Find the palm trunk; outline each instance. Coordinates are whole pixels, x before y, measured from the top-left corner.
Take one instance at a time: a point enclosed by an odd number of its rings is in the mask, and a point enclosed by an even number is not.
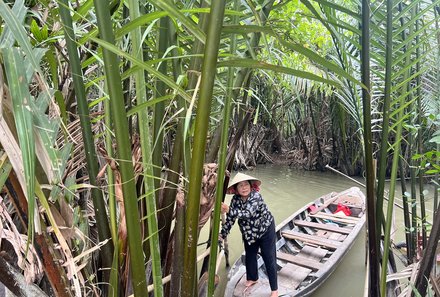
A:
[[[405,234],[407,249],[407,256],[408,264],[413,262],[412,261],[413,259],[412,255],[414,250],[414,247],[411,238],[411,224],[408,198],[406,193],[407,191],[405,178],[406,174],[402,159],[400,159],[399,162],[399,168],[401,179],[401,183],[403,206],[403,211],[405,230]]]
[[[179,230],[184,230],[185,224],[185,209],[183,205],[176,204],[176,221],[174,241],[174,258],[172,264],[172,275],[170,289],[170,297],[178,297],[182,296],[182,279],[184,268],[184,258],[180,256],[184,254],[185,249],[184,244],[184,232],[180,232]]]
[[[175,140],[173,145],[170,165],[167,174],[163,191],[163,197],[160,202],[159,213],[160,218],[159,223],[159,233],[161,249],[162,261],[164,263],[168,262],[167,255],[167,249],[170,236],[171,226],[173,218],[173,213],[176,199],[176,195],[179,181],[179,176],[184,147],[183,148],[184,128],[183,120],[180,119],[177,124]],[[176,81],[182,72],[181,60],[173,59],[173,76]],[[168,25],[169,31],[170,45],[177,45],[177,38],[174,26]],[[178,104],[177,110],[182,109],[184,115],[185,107],[184,99],[179,96],[177,100]],[[173,50],[173,55],[178,57],[178,53],[176,49]],[[177,225],[176,225],[175,232],[177,233]],[[168,18],[168,23],[172,20]]]
[[[107,218],[105,202],[102,193],[97,184],[96,179],[99,170],[95,147],[94,138],[91,127],[90,117],[83,78],[82,70],[75,39],[75,35],[73,31],[72,17],[68,8],[68,0],[61,0],[60,13],[63,25],[70,64],[75,93],[77,99],[78,109],[78,113],[80,118],[81,130],[83,138],[89,179],[91,185],[93,186],[91,190],[95,215],[97,223],[99,242],[112,237],[110,231],[109,223]],[[112,267],[113,249],[113,241],[109,241],[102,248],[101,257],[102,267],[107,268]],[[100,281],[106,284],[109,280],[109,270],[104,270],[104,278]]]
[[[439,179],[439,175],[438,171],[435,175],[435,181],[437,181],[438,182],[434,183],[434,195],[433,210],[437,210],[439,206],[438,203],[438,197],[439,187],[438,183]],[[436,150],[439,151],[440,151],[440,146],[438,143],[436,146]],[[440,165],[439,162],[439,160],[436,161],[438,167]]]
[[[411,190],[411,197],[410,202],[412,206],[411,222],[410,223],[411,227],[407,230],[412,230],[410,233],[410,242],[408,245],[409,252],[408,254],[410,258],[408,260],[411,264],[415,259],[416,255],[417,241],[417,206],[416,202],[417,198],[416,189],[416,161],[412,159],[409,161],[411,165],[409,172],[410,172]],[[409,154],[413,154],[414,140],[414,134],[410,131],[408,145]],[[407,39],[407,35],[405,31],[402,31],[402,39],[403,41]],[[404,18],[402,16],[400,19],[400,23],[403,28],[405,22]],[[399,3],[398,8],[400,13],[402,13],[403,9],[402,5],[403,4]],[[411,74],[406,71],[404,79],[406,79]],[[408,90],[412,88],[408,82],[407,89]],[[404,50],[405,52],[408,50],[405,46]],[[401,176],[403,180],[406,176]],[[408,95],[412,97],[411,93]]]
[[[155,178],[154,182],[155,190],[160,188],[160,180],[162,165],[162,159],[164,131],[164,127],[162,127],[164,119],[165,106],[163,101],[156,104],[154,109],[153,138],[154,143],[153,148],[153,163],[154,165],[153,170]],[[168,27],[170,22],[166,16],[159,21],[159,41],[157,57],[158,59],[162,59],[168,47],[169,36],[168,35],[169,31]],[[166,95],[167,87],[163,81],[159,80],[156,82],[155,97],[158,98]],[[163,75],[167,76],[167,60],[160,62],[159,70]],[[156,203],[160,202],[158,197],[159,191],[155,191],[156,195]]]
[[[111,111],[114,121],[118,160],[120,160],[120,168],[125,210],[127,214],[126,218],[128,237],[128,241],[130,252],[130,264],[132,279],[132,283],[135,296],[144,296],[147,289],[142,248],[141,233],[136,191],[134,179],[134,172],[131,157],[131,147],[126,144],[130,142],[129,132],[126,116],[124,100],[119,69],[119,59],[115,54],[106,48],[103,48],[103,56],[106,78],[112,110]],[[100,34],[101,38],[111,44],[115,43],[108,3],[102,1],[94,0]]]
[[[369,54],[370,44],[369,26],[370,18],[370,0],[362,0],[362,28],[361,43],[362,47],[361,56],[361,63],[362,83],[366,86],[362,89],[364,128],[364,135],[365,157],[367,206],[368,218],[367,222],[368,226],[369,257],[370,261],[369,278],[369,296],[374,297],[380,296],[379,289],[379,267],[378,238],[376,225],[375,202],[375,176],[372,156],[371,117],[371,99],[370,90],[371,86],[370,81],[370,58]]]
[[[161,213],[164,217],[161,220],[164,225],[160,230],[161,234],[161,250],[163,251],[167,249],[169,239],[173,208],[176,199],[177,185],[179,178],[180,167],[182,167],[184,176],[189,176],[187,174],[190,161],[190,144],[184,131],[184,119],[180,119],[177,126],[170,167],[170,171],[167,177],[166,185],[168,185],[164,190],[164,196],[162,202]],[[165,261],[167,267],[172,266],[172,274],[169,291],[172,297],[181,297],[183,267],[184,249],[183,245],[185,236],[185,224],[184,220],[185,210],[183,205],[176,204],[176,217],[174,229],[174,250],[170,259],[168,252]],[[196,55],[203,53],[204,44],[198,39],[196,39],[192,48],[192,52],[194,55],[191,59],[189,65],[188,78],[188,85],[187,90],[193,91],[196,86],[199,76],[202,59]],[[183,67],[181,59],[173,59],[173,73],[175,81],[181,75]],[[177,45],[177,34],[174,29],[174,26],[169,26],[170,32],[171,44]],[[206,32],[206,15],[201,14],[199,20],[199,26],[201,31]],[[178,110],[182,109],[182,114],[185,114],[186,108],[186,103],[182,98],[178,98]],[[201,7],[207,7],[207,1],[201,1]],[[174,56],[179,56],[175,48],[173,51]]]
[[[321,145],[320,143],[318,131],[312,104],[311,101],[313,101],[309,99],[308,101],[309,103],[310,114],[312,121],[314,135],[317,146],[318,156],[317,165],[317,169],[320,171],[322,171],[324,167],[323,168],[322,159],[323,159],[322,154]]]
[[[145,202],[147,213],[147,221],[149,248],[151,258],[152,270],[152,274],[154,286],[154,293],[156,297],[163,296],[162,276],[157,217],[155,194],[155,178],[151,154],[151,134],[149,128],[150,127],[148,109],[139,112],[138,118],[143,166],[143,176],[145,196]],[[147,100],[146,95],[145,77],[143,68],[135,71],[135,75],[136,96],[138,105],[144,104]],[[141,27],[138,27],[131,32],[132,49],[133,55],[142,63],[144,57],[143,53]],[[130,18],[133,20],[140,16],[139,0],[129,0]],[[127,217],[132,213],[127,211]],[[131,234],[129,232],[128,237],[130,241]],[[160,178],[160,171],[157,177]],[[162,151],[162,145],[160,144],[160,148]],[[130,252],[132,252],[131,247],[130,245]]]
[[[200,73],[203,61],[201,57],[193,57],[190,61],[188,69],[193,71],[188,72],[188,90],[193,91],[195,88],[199,79],[199,73]],[[208,17],[204,14],[200,14],[199,21],[199,26],[202,32],[207,32],[208,28]],[[193,53],[198,54],[202,54],[204,51],[204,45],[201,41],[196,39],[193,46]],[[204,0],[200,0],[200,8],[205,8],[209,7],[209,3]]]
[[[232,87],[234,75],[234,68],[230,67],[228,70],[227,92],[225,100],[225,104],[223,116],[223,122],[220,145],[220,151],[219,155],[216,191],[216,197],[214,209],[214,216],[211,233],[211,245],[208,270],[208,289],[207,296],[214,296],[215,284],[215,279],[217,263],[218,241],[220,218],[221,203],[224,201],[224,190],[226,177],[226,167],[228,162],[227,157],[228,141],[230,118],[232,107]],[[231,34],[230,53],[235,53],[237,44],[235,34]],[[238,9],[240,3],[238,0],[234,0],[234,10]],[[233,25],[237,23],[238,17],[234,16],[232,20]]]
[[[422,113],[422,109],[421,96],[422,98],[421,89],[420,68],[420,64],[421,63],[417,62],[416,67],[416,73],[418,73],[416,80],[416,101],[417,105],[416,108],[417,116],[416,120],[418,128],[417,131],[417,153],[422,155],[423,151]],[[419,178],[419,193],[421,213],[422,223],[422,244],[425,249],[427,242],[427,232],[426,228],[427,224],[426,209],[425,202],[423,181],[424,169],[420,168],[418,176]],[[416,20],[415,25],[415,31],[418,32],[419,30],[419,24],[422,20]],[[416,52],[416,59],[418,62],[420,55],[420,47],[417,47]],[[415,8],[414,14],[417,15],[419,11],[419,4],[417,4]],[[419,35],[417,35],[415,41],[418,45],[420,41]]]
[[[206,144],[206,139],[208,128],[214,82],[216,71],[217,60],[222,26],[225,7],[225,0],[212,2],[211,8],[206,45],[202,70],[202,77],[196,118],[195,122],[194,143],[190,170],[185,232],[184,269],[182,287],[183,289],[182,296],[190,297],[195,296],[196,292],[195,280],[196,272],[196,252],[198,233],[198,221],[200,205],[200,193],[202,177],[202,173]]]
[[[420,295],[418,296],[426,296],[426,292],[432,269],[435,264],[436,251],[440,237],[440,210],[436,209],[434,219],[428,243],[424,252],[424,253],[417,276],[415,285],[417,290]]]
[[[383,115],[380,150],[379,157],[379,167],[378,172],[376,216],[377,225],[376,228],[377,235],[381,235],[381,228],[384,216],[383,215],[383,209],[384,193],[387,165],[388,161],[389,139],[390,106],[391,98],[392,82],[393,46],[393,26],[392,3],[388,1],[387,5],[386,48],[385,85],[383,107],[382,117]]]

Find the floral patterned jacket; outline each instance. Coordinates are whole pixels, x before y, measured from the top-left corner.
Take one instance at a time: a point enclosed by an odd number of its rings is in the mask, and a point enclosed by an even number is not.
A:
[[[238,218],[238,224],[244,240],[250,245],[260,238],[268,229],[274,219],[263,199],[260,193],[253,190],[248,198],[244,203],[239,194],[234,195],[229,206],[229,212],[227,213],[226,220],[222,227],[221,234],[222,238],[226,238],[235,222]]]

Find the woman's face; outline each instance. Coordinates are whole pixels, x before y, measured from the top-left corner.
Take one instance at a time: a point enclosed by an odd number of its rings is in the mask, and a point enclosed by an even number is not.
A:
[[[245,197],[249,196],[249,195],[251,191],[251,186],[249,182],[247,181],[242,181],[237,184],[237,191],[240,196]]]

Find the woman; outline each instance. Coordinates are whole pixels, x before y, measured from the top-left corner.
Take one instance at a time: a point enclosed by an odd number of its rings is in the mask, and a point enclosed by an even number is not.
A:
[[[258,281],[257,252],[261,248],[261,254],[264,261],[272,293],[270,297],[278,297],[276,253],[276,238],[274,218],[270,212],[262,197],[258,192],[261,181],[253,177],[240,173],[238,173],[229,184],[227,191],[228,194],[235,194],[232,198],[230,206],[226,204],[222,203],[222,213],[227,213],[226,220],[221,231],[221,238],[224,240],[229,233],[231,228],[237,219],[241,231],[245,250],[246,280],[246,289]]]

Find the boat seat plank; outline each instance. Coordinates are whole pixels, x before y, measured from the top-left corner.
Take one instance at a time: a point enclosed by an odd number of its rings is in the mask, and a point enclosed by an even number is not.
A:
[[[335,213],[327,212],[320,212],[313,215],[315,216],[319,215],[331,217],[336,218],[334,217],[348,220],[355,222],[359,221],[361,219],[358,217],[352,216],[348,216],[343,214],[339,212]]]
[[[282,231],[282,236],[289,239],[299,240],[305,243],[311,243],[317,245],[323,246],[334,250],[338,248],[341,244],[340,242],[328,239],[318,237],[318,236],[311,235],[305,234],[295,231]]]
[[[276,257],[277,255],[277,258],[297,265],[303,267],[311,269],[315,271],[316,271],[322,268],[322,264],[315,260],[298,255],[293,255],[286,253],[281,252],[277,252]]]
[[[308,216],[312,217],[324,219],[342,223],[349,224],[356,224],[357,222],[360,218],[345,216],[344,217],[339,215],[327,213],[319,213],[312,215],[311,214]]]
[[[309,227],[317,229],[329,231],[344,234],[348,234],[351,232],[351,228],[348,228],[336,226],[329,224],[319,223],[301,220],[296,220],[294,221],[295,225],[305,227]]]
[[[293,290],[297,288],[307,277],[312,271],[311,269],[305,268],[294,264],[288,263],[278,272],[278,284],[285,287],[290,288]]]
[[[317,248],[307,245],[305,245],[301,250],[299,254],[301,256],[312,259],[319,262],[321,259],[325,257],[329,250],[318,247]]]
[[[329,239],[341,242],[344,241],[347,236],[348,235],[336,233],[330,232],[330,236],[329,234],[328,239]]]
[[[328,231],[322,230],[317,230],[315,234],[312,235],[316,235],[322,238],[328,239],[341,242],[345,239],[347,235],[342,234]]]

